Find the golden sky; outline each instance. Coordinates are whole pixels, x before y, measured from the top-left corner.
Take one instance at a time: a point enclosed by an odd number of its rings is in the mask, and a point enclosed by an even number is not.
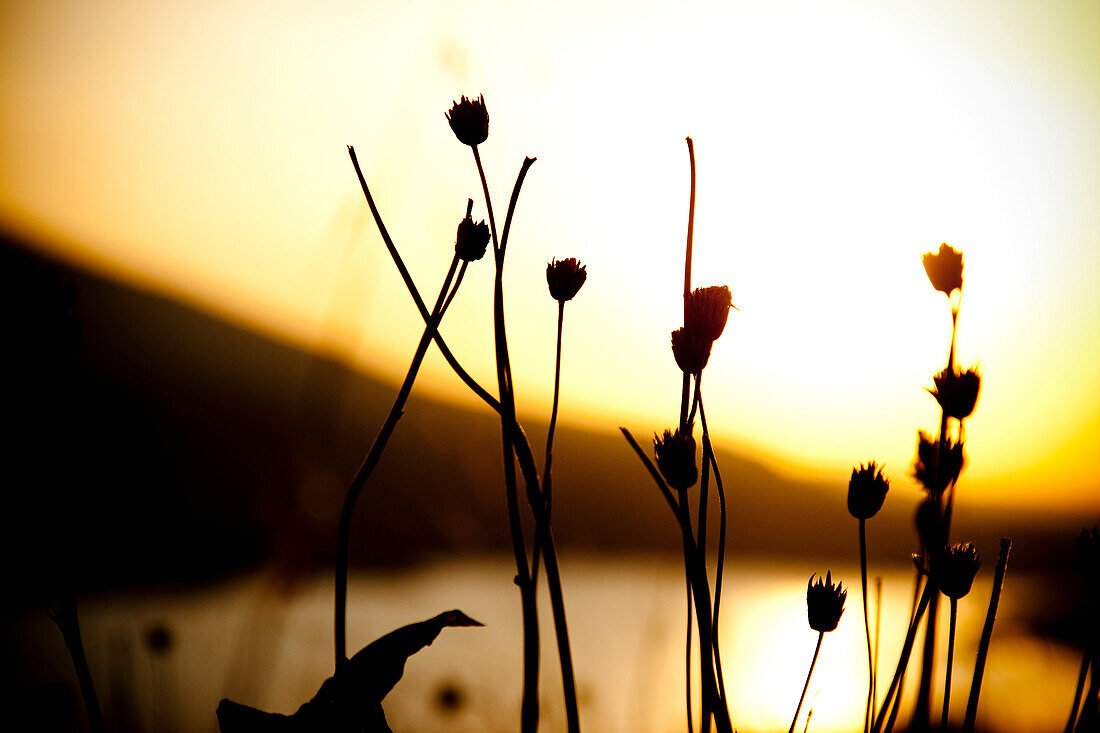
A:
[[[550,402],[556,306],[545,291],[544,265],[552,257],[579,256],[588,266],[588,284],[566,310],[562,420],[606,431],[624,423],[640,434],[675,422],[680,390],[667,336],[678,323],[688,180],[684,135],[694,136],[699,164],[695,283],[730,285],[738,306],[703,379],[711,427],[728,446],[761,454],[774,468],[844,483],[852,464],[876,457],[899,487],[907,487],[917,428],[936,429],[939,409],[923,389],[943,363],[950,326],[946,302],[926,281],[919,255],[946,240],[966,254],[966,284],[959,331],[959,360],[981,363],[984,389],[967,431],[970,466],[959,489],[980,503],[1100,510],[1100,207],[1100,5],[1094,2],[621,2],[136,2],[35,0],[0,6],[0,224],[40,240],[60,255],[295,342],[325,349],[395,382],[403,373],[422,328],[367,213],[344,148],[354,143],[387,224],[427,299],[435,296],[468,195],[485,216],[470,151],[455,140],[442,115],[457,95],[485,93],[492,126],[482,153],[501,217],[522,157],[537,156],[521,197],[509,250],[507,285],[513,360],[521,404],[543,415]],[[474,265],[442,329],[470,372],[492,385],[491,264]],[[471,399],[434,354],[417,386],[449,401]]]

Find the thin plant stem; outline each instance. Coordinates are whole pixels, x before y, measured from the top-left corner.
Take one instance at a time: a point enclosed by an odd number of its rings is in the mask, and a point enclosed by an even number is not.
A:
[[[992,588],[990,600],[977,654],[963,729],[964,733],[973,733],[984,670],[1000,597],[1004,581],[1010,551],[1012,544],[1011,540],[1007,538],[1002,538],[1001,545]]]
[[[410,274],[392,240],[377,208],[359,163],[353,146],[348,145],[348,152],[365,198],[387,250],[425,324],[429,323],[431,316]],[[501,408],[498,401],[486,390],[459,364],[440,333],[435,331],[433,338],[442,355],[455,373],[470,389],[492,409],[499,413]]]
[[[526,456],[517,451],[515,455],[520,461],[527,489],[527,499],[535,518],[535,543],[540,545],[544,560],[562,678],[568,733],[576,733],[580,730],[575,681],[559,570],[553,536],[545,509],[544,498],[533,462],[526,459],[530,452],[527,446]],[[528,170],[536,159],[527,157],[523,162],[512,193],[503,231],[496,252],[496,274],[494,288],[494,327],[501,406],[502,435],[507,435],[510,450],[506,451],[508,462],[516,446],[510,436],[513,424],[517,425],[513,387],[504,316],[503,277],[504,257],[513,216],[522,184]],[[474,155],[486,200],[486,205],[492,225],[493,219],[490,195],[477,148],[473,146]],[[527,592],[534,596],[533,578],[524,559],[526,579],[530,586]],[[511,488],[506,485],[506,490],[515,490],[515,476],[513,471]],[[530,619],[531,627],[537,624],[537,619]],[[493,223],[494,242],[497,242]]]
[[[499,392],[502,448],[505,483],[505,492],[517,573],[515,580],[520,592],[523,633],[523,694],[521,708],[521,727],[524,733],[537,731],[539,715],[539,637],[536,594],[528,563],[519,508],[514,449],[509,424],[516,421],[509,366],[504,313],[503,282],[503,260],[501,256],[489,191],[477,147],[471,146],[482,185],[490,220],[494,251],[495,271],[493,310],[496,372]]]
[[[346,659],[346,610],[348,561],[351,523],[357,499],[379,461],[392,434],[403,412],[422,362],[443,314],[443,305],[458,266],[459,258],[456,252],[453,258],[433,310],[431,318],[423,333],[409,368],[388,415],[350,484],[342,507],[337,534],[334,624],[335,656],[336,665]]]
[[[484,171],[479,151],[477,145],[471,147],[482,187],[487,209],[490,225],[494,253],[498,259],[501,257],[501,247],[499,243],[493,210],[486,177]]]
[[[815,650],[803,690],[801,695],[793,718],[788,733],[794,733],[795,727],[812,675],[821,647],[825,632],[821,631],[819,634]]]
[[[866,518],[859,517],[859,541],[861,572],[861,583],[868,658],[868,693],[865,706],[864,731],[866,732],[874,715],[873,709],[874,701],[874,664],[869,617],[867,591],[867,558],[866,535]]]
[[[727,518],[726,499],[722,480],[717,461],[709,435],[703,401],[696,382],[699,411],[702,427],[702,436],[705,460],[709,457],[715,481],[719,502],[719,535],[717,552],[716,573],[712,619],[713,649],[719,692],[724,706],[728,707],[720,650],[719,635],[720,608],[724,574],[724,562],[727,533]]]
[[[897,700],[900,701],[900,685],[911,654],[917,630],[928,606],[930,597],[935,591],[931,583],[926,583],[920,601],[909,625],[903,645],[896,670],[872,729],[873,733],[879,733],[883,728],[887,712],[891,702],[897,692]],[[896,713],[891,715],[890,723],[886,728],[887,732],[892,729]]]
[[[67,593],[64,598],[55,603],[48,611],[49,616],[57,625],[70,654],[81,691],[90,727],[91,733],[106,733],[100,705],[91,675],[81,635],[75,597]]]
[[[693,637],[692,610],[692,592],[690,578],[685,574],[686,604],[687,617],[686,626],[685,663],[685,685],[687,724],[688,733],[693,733],[693,719],[691,688],[692,655]]]
[[[565,301],[558,301],[558,313],[553,401],[547,436],[542,486],[544,509],[548,521],[550,521],[552,499],[551,472],[553,455],[552,450],[559,404],[560,379],[562,346],[563,322]],[[533,581],[537,587],[540,556],[540,544],[536,543],[533,550],[532,573]]]
[[[1090,664],[1090,653],[1086,650],[1084,654],[1073,701],[1067,723],[1065,729],[1065,733],[1073,733],[1073,729],[1077,719],[1078,711],[1080,705],[1086,679]]]
[[[890,711],[886,729],[891,731],[899,713],[904,684],[907,673],[907,666],[903,668],[896,695],[891,706],[889,698],[883,700],[883,708],[889,708]],[[914,586],[909,621],[910,625],[914,622],[922,592],[922,573],[918,567],[915,571]]]
[[[957,599],[950,597],[949,647],[948,645],[947,665],[945,679],[944,695],[942,708],[940,730],[946,730],[949,716],[949,711],[952,673],[953,655],[953,651],[955,636],[957,613]]]
[[[934,679],[933,674],[936,646],[939,597],[936,593],[930,601],[923,649],[921,675],[916,707],[912,726],[916,729],[924,729],[929,726]],[[930,554],[943,549],[938,543],[942,542],[945,547],[948,541],[942,494],[937,494],[936,501],[939,529],[935,538],[938,546],[927,549]],[[937,452],[937,473],[947,450],[948,432],[948,416],[945,408],[941,412],[941,419]],[[958,304],[951,307],[951,337],[947,365],[947,371],[952,371],[954,367],[958,317],[959,309]]]
[[[676,499],[657,468],[633,435],[627,428],[620,426],[620,430],[629,444],[634,450],[654,480],[666,501],[672,510],[675,516],[679,517],[679,508]]]
[[[875,581],[875,595],[876,623],[874,635],[873,663],[872,672],[872,695],[871,716],[868,722],[868,726],[874,717],[876,709],[875,704],[877,697],[877,677],[879,657],[879,650],[881,639],[882,591],[882,585],[883,581],[882,576],[876,576]]]
[[[686,243],[684,285],[683,293],[686,325],[687,303],[691,290],[691,277],[693,242],[694,214],[696,194],[696,166],[692,137],[686,137],[690,167],[690,190],[688,220]],[[680,415],[680,423],[681,431],[685,431],[687,427],[687,416],[689,404],[690,376],[686,371],[683,376]]]

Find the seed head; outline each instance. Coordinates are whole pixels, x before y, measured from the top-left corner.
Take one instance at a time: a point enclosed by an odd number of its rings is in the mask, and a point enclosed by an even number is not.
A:
[[[934,376],[935,388],[928,391],[934,396],[941,407],[948,416],[960,420],[967,418],[973,412],[980,389],[981,377],[974,366],[964,371],[959,371],[953,367],[951,370],[945,369]]]
[[[682,434],[679,428],[675,431],[665,430],[662,437],[654,436],[654,450],[658,469],[669,486],[679,491],[684,491],[694,485],[698,477],[698,471],[695,461],[696,444],[691,433]]]
[[[484,256],[490,237],[490,231],[484,220],[476,223],[472,219],[471,215],[473,202],[471,198],[465,218],[459,222],[456,235],[455,252],[462,259],[467,262],[479,260]]]
[[[720,337],[726,325],[729,310],[732,305],[732,298],[730,290],[727,286],[713,286],[694,289],[685,297],[685,327],[704,340],[714,341]]]
[[[679,328],[671,332],[671,345],[675,360],[680,369],[687,374],[698,376],[706,366],[711,352],[712,341],[698,337],[690,330],[686,328]]]
[[[948,439],[941,454],[939,443],[923,431],[919,431],[918,444],[913,476],[931,493],[940,494],[957,479],[965,462],[962,443]]]
[[[889,482],[883,474],[882,469],[872,460],[865,466],[861,463],[858,469],[853,468],[848,490],[848,510],[853,517],[860,519],[867,519],[873,517],[881,508],[889,488]]]
[[[465,95],[461,97],[460,101],[454,102],[452,107],[445,115],[452,130],[458,139],[466,145],[475,146],[487,140],[489,119],[482,94],[475,100],[468,99]]]
[[[828,632],[836,629],[843,612],[847,593],[839,582],[834,586],[831,580],[831,571],[829,571],[824,582],[819,576],[816,585],[814,581],[815,574],[811,575],[808,583],[806,596],[808,621],[811,628],[816,631],[823,632]]]
[[[556,300],[563,303],[573,298],[586,281],[586,267],[573,257],[561,260],[553,260],[547,264],[546,277],[550,293]]]
[[[941,593],[948,597],[956,600],[967,595],[971,589],[974,578],[980,566],[980,556],[973,544],[956,544],[950,548],[933,555],[932,575]]]
[[[922,255],[922,261],[929,279],[934,288],[949,297],[954,290],[962,288],[962,275],[963,267],[962,254],[946,243],[942,243],[937,253],[928,252]]]

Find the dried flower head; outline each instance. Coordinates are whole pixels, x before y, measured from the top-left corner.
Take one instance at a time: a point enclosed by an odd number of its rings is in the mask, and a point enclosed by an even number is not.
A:
[[[574,297],[586,281],[586,267],[574,258],[568,258],[561,260],[553,260],[547,264],[546,277],[551,296],[561,302],[566,302]]]
[[[932,575],[941,593],[956,600],[967,595],[971,589],[973,581],[980,566],[980,556],[973,544],[956,544],[950,548],[933,555]]]
[[[706,366],[711,352],[712,341],[698,337],[694,332],[686,328],[679,328],[671,332],[671,345],[675,360],[680,369],[687,374],[698,376]]]
[[[942,508],[940,504],[933,496],[929,495],[919,504],[915,514],[914,521],[922,548],[942,548],[946,541],[942,519]]]
[[[972,414],[980,391],[981,379],[976,367],[972,367],[963,372],[953,368],[949,370],[945,369],[934,376],[935,388],[928,391],[934,396],[941,407],[948,416],[959,420],[963,420]]]
[[[694,289],[685,297],[685,327],[702,339],[712,341],[717,340],[724,330],[728,317],[729,310],[732,305],[732,298],[730,290],[727,286],[712,286]]]
[[[962,288],[962,275],[963,267],[962,254],[946,243],[942,243],[937,253],[928,252],[922,255],[922,261],[929,279],[934,288],[949,297],[954,290]]]
[[[935,494],[941,493],[958,478],[965,462],[962,443],[953,441],[948,437],[941,455],[939,443],[923,431],[919,431],[917,451],[913,476],[929,491]]]
[[[490,239],[490,231],[485,221],[475,223],[471,216],[473,202],[470,199],[465,218],[459,223],[456,235],[455,252],[463,261],[470,262],[481,259],[484,255]]]
[[[450,110],[445,115],[452,130],[458,139],[466,145],[475,146],[485,141],[488,134],[489,117],[482,94],[475,100],[468,99],[465,95],[461,97],[460,101],[454,102]]]
[[[831,580],[831,571],[829,571],[824,582],[819,576],[816,585],[814,581],[815,574],[811,575],[808,583],[806,596],[808,621],[811,628],[820,632],[828,632],[836,629],[843,612],[847,593],[839,582],[834,586]]]
[[[1094,526],[1091,530],[1083,529],[1075,542],[1073,561],[1075,569],[1088,586],[1100,592],[1100,528]]]
[[[881,508],[889,488],[889,481],[884,476],[881,468],[877,466],[876,462],[872,461],[865,466],[861,463],[858,469],[853,468],[848,489],[848,510],[853,517],[860,519],[867,519],[873,517]]]
[[[698,477],[698,471],[695,460],[696,443],[690,432],[683,435],[679,429],[675,431],[665,430],[662,437],[654,436],[654,450],[658,469],[669,486],[679,491],[684,491],[694,485]]]

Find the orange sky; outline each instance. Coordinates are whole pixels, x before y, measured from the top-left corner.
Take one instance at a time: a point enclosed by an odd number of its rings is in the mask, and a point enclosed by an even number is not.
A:
[[[501,210],[524,155],[537,156],[520,201],[507,265],[510,327],[520,400],[529,409],[549,409],[555,308],[542,279],[546,259],[576,255],[588,264],[589,282],[566,312],[563,419],[606,431],[623,422],[642,434],[675,421],[679,381],[667,336],[677,324],[687,197],[686,134],[694,136],[699,162],[695,283],[729,283],[738,307],[704,379],[712,428],[730,445],[760,453],[776,468],[844,482],[852,464],[875,457],[905,487],[918,427],[936,429],[937,405],[923,390],[943,361],[950,327],[945,302],[926,282],[919,255],[947,240],[966,254],[966,289],[959,335],[960,360],[981,363],[984,390],[968,429],[967,492],[978,502],[1100,511],[1100,296],[1097,289],[1100,179],[1100,7],[1091,2],[864,3],[500,3],[86,2],[5,2],[0,20],[0,225],[38,238],[63,257],[154,288],[296,343],[326,348],[376,374],[400,379],[421,328],[366,212],[343,146],[354,143],[389,227],[425,295],[438,288],[467,196],[479,197],[473,162],[442,119],[454,96],[484,92],[493,122],[482,154]],[[491,385],[490,263],[474,266],[442,329],[470,371]],[[470,399],[434,354],[418,385],[445,400]]]

